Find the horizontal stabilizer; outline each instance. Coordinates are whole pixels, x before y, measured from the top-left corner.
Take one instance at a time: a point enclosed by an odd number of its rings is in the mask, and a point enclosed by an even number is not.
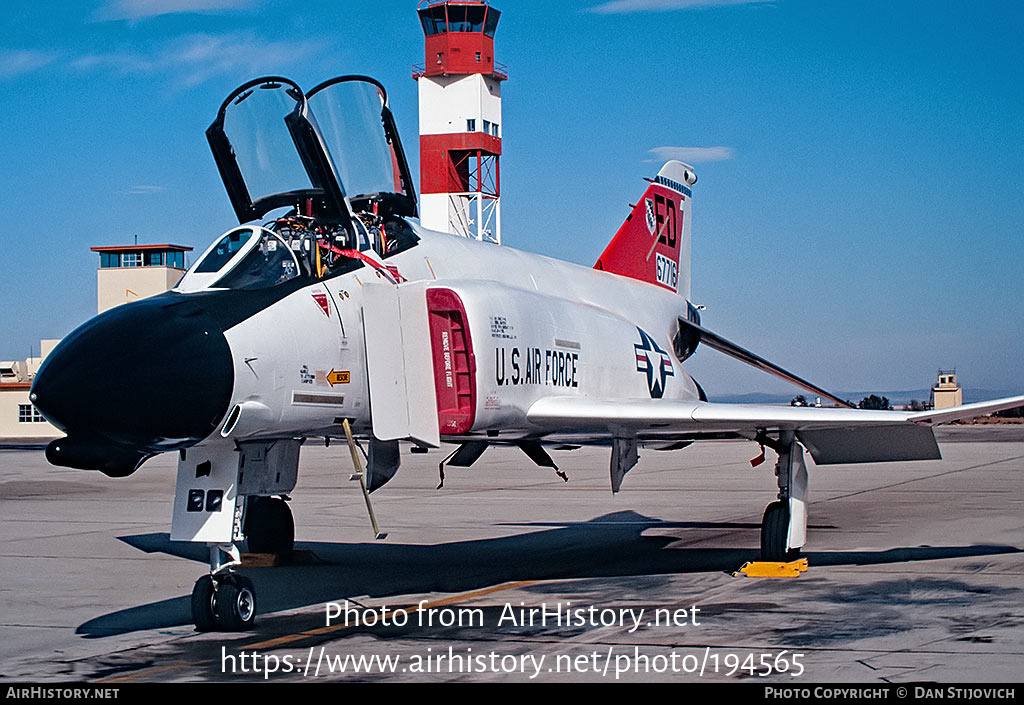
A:
[[[699,338],[699,342],[709,347],[752,366],[789,382],[799,387],[835,402],[841,407],[854,408],[851,404],[840,398],[757,355],[686,319],[680,317],[679,321],[680,331]]]

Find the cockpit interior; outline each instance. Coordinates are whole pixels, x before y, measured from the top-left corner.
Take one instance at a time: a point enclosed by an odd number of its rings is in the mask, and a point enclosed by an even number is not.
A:
[[[383,260],[417,245],[418,237],[405,218],[417,216],[416,198],[408,166],[382,84],[367,76],[341,76],[325,81],[306,93],[288,78],[264,77],[244,83],[226,98],[206,135],[240,225],[216,240],[191,266],[175,290],[185,293],[209,289],[263,289],[295,279],[313,280],[331,277],[367,265],[384,270]]]

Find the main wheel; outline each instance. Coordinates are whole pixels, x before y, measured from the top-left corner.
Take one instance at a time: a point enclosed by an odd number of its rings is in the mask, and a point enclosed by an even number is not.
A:
[[[244,631],[252,628],[255,617],[255,590],[251,581],[243,576],[237,575],[231,575],[223,577],[216,592],[214,600],[214,610],[219,628],[225,631]]]
[[[217,623],[214,607],[215,586],[212,577],[208,575],[204,575],[196,581],[191,596],[191,607],[192,619],[198,631],[212,631],[216,629]]]
[[[790,516],[788,502],[780,500],[767,506],[764,513],[761,528],[761,559],[765,561],[775,561],[780,562],[792,560],[798,555],[799,550],[789,550],[787,545]]]
[[[288,554],[294,549],[294,523],[291,511],[284,499],[267,497],[249,497],[244,528],[249,552],[253,553]]]

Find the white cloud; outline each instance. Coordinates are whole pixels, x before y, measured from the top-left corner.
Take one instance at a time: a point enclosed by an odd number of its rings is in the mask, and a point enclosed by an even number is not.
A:
[[[659,161],[678,160],[692,164],[731,160],[735,155],[735,150],[731,147],[722,146],[706,147],[687,147],[664,146],[652,148],[648,151],[657,157],[648,161]]]
[[[185,13],[216,13],[244,8],[253,4],[250,0],[108,0],[107,4],[98,10],[95,16],[97,20],[137,20],[166,14]]]
[[[0,80],[15,78],[43,67],[57,60],[57,53],[34,50],[8,50],[0,49]]]
[[[320,39],[264,41],[251,32],[237,32],[223,35],[196,34],[184,36],[146,51],[129,50],[82,56],[71,63],[73,67],[82,70],[107,70],[126,75],[153,73],[172,73],[176,88],[191,88],[219,75],[232,74],[249,76],[269,72],[278,73],[282,67],[292,65],[324,50],[327,44]]]
[[[590,12],[602,14],[620,14],[638,12],[655,12],[705,8],[719,6],[747,4],[761,4],[773,2],[775,0],[610,0],[599,5],[589,8]]]
[[[152,185],[147,185],[139,184],[131,187],[124,193],[127,195],[147,195],[166,191],[166,188],[162,186]]]

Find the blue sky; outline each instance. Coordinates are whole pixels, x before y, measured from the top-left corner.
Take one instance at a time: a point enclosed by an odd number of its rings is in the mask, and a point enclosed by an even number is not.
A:
[[[503,236],[507,245],[591,265],[663,159],[681,155],[698,167],[693,234],[693,295],[709,327],[830,389],[868,391],[927,387],[940,367],[956,367],[965,387],[1024,391],[1024,297],[1020,293],[1024,206],[1024,10],[1018,1],[634,0],[563,2],[511,0],[494,4],[504,12],[496,37],[496,58],[510,67],[503,91]],[[223,98],[237,85],[258,74],[282,74],[307,87],[343,72],[372,74],[386,85],[414,172],[418,174],[416,87],[409,66],[424,59],[414,0],[287,3],[279,0],[106,0],[45,3],[7,0],[0,43],[0,96],[3,100],[0,240],[7,258],[0,310],[0,359],[24,358],[41,338],[60,337],[95,312],[95,245],[167,241],[202,248],[234,220],[203,135]],[[787,390],[784,385],[702,350],[687,367],[711,393]]]

